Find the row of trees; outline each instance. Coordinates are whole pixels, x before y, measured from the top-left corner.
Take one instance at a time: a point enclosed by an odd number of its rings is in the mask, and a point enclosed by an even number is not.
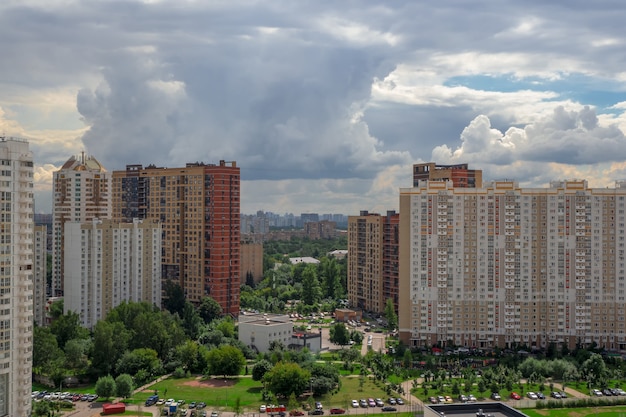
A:
[[[267,354],[260,354],[258,359],[252,370],[252,378],[257,381],[262,381],[264,385],[263,396],[265,400],[273,400],[272,396],[283,399],[292,397],[297,397],[310,390],[317,396],[339,389],[339,370],[331,364],[316,362],[314,357],[307,349],[299,350],[285,349],[283,344],[274,342]]]
[[[214,307],[220,307],[211,299],[207,299],[197,309],[188,302],[183,303],[182,311],[173,314],[166,310],[162,311],[147,303],[123,303],[110,311],[105,320],[98,321],[91,332],[81,327],[78,314],[71,312],[57,316],[49,327],[34,327],[33,363],[34,372],[50,377],[57,387],[66,376],[77,375],[81,378],[95,380],[102,376],[128,374],[139,384],[180,367],[185,371],[202,373],[208,370],[213,374],[211,351],[224,345],[236,348],[241,357],[254,357],[254,352],[238,341],[234,321],[228,317],[216,319],[222,312]]]

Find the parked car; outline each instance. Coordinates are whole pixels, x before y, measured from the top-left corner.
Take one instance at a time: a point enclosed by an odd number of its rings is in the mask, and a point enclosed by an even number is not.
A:
[[[368,402],[364,399],[360,399],[359,402],[360,407],[366,408],[367,406],[368,408]]]
[[[401,397],[397,397],[396,399],[396,403],[399,405],[404,405],[404,401]]]
[[[429,400],[431,404],[436,404],[438,403],[438,399],[436,397],[432,396],[428,398],[430,399]]]
[[[537,392],[535,393],[537,397],[537,398],[542,400],[546,398],[544,394],[541,392]]]
[[[206,403],[204,402],[199,402],[196,404],[196,408],[199,409],[204,409],[202,408],[206,407]]]
[[[477,401],[476,397],[472,394],[471,394],[469,395],[468,396],[468,402],[475,402]]]
[[[373,398],[369,398],[368,401],[368,406],[371,407],[375,407],[376,405],[376,403],[374,399]]]
[[[384,406],[383,408],[382,406],[382,411],[385,412],[393,412],[397,411],[397,408],[392,406]]]
[[[260,405],[259,410],[260,413],[265,413],[267,408],[266,405]]]
[[[491,395],[491,399],[498,401],[502,400],[501,399],[501,397],[499,393],[495,392],[494,391]]]
[[[611,396],[613,395],[611,391],[607,388],[605,388],[602,392],[604,396]]]
[[[566,398],[568,397],[566,393],[562,391],[563,392],[559,392],[559,393],[561,397],[562,398]]]
[[[193,409],[196,408],[196,403],[197,402],[193,401],[189,404],[189,409]]]
[[[562,398],[559,392],[551,392],[551,397],[556,399],[560,399]]]
[[[518,393],[514,392],[511,392],[510,397],[511,399],[520,400],[521,398],[521,397]]]
[[[592,395],[595,396],[603,396],[602,392],[600,390],[596,389],[592,389],[591,392]]]
[[[323,406],[321,402],[316,402],[315,405],[315,409],[321,410],[322,408],[323,410]]]
[[[210,417],[218,417],[218,413],[216,411],[212,411]]]
[[[384,405],[384,403],[381,398],[376,398],[375,401],[376,406],[381,407],[385,406]]]
[[[533,392],[531,391],[527,393],[527,397],[532,400],[537,400],[538,398],[536,394]]]
[[[449,403],[447,404],[453,403],[453,398],[452,400],[451,396],[447,396],[447,395],[443,398],[445,398],[445,403]]]
[[[293,417],[303,416],[304,414],[304,412],[299,410],[294,409],[289,412],[289,415]]]
[[[391,405],[396,405],[396,399],[392,397],[391,396],[388,400],[388,403]]]
[[[323,415],[324,413],[325,412],[321,409],[313,409],[308,412],[308,415]]]
[[[358,408],[359,406],[359,402],[356,400],[352,400],[352,407],[354,408]]]
[[[330,414],[345,414],[346,412],[346,410],[341,408],[331,408],[330,410]]]
[[[468,398],[466,395],[462,394],[460,394],[458,398],[459,400],[460,401],[464,403],[467,402]]]

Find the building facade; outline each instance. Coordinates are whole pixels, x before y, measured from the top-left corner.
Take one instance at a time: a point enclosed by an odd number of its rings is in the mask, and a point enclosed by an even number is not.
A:
[[[362,211],[359,216],[348,216],[348,267],[347,276],[348,298],[349,304],[353,307],[375,313],[383,313],[388,298],[392,299],[397,308],[398,296],[398,242],[397,233],[399,218],[395,212],[390,210],[385,217],[379,214]]]
[[[135,220],[131,223],[118,223],[108,219],[103,220],[95,219],[88,223],[66,222],[65,227],[65,271],[66,293],[64,297],[64,312],[72,311],[79,314],[82,326],[92,328],[100,320],[104,319],[109,311],[124,302],[146,302],[161,307],[161,224],[155,220]]]
[[[0,303],[2,307],[0,311],[0,416],[26,417],[31,415],[33,307],[33,159],[28,142],[18,138],[0,137]]]
[[[240,252],[240,262],[241,268],[240,270],[241,284],[246,284],[247,281],[249,276],[255,285],[263,279],[263,243],[246,242],[242,242]]]
[[[125,171],[113,171],[113,220],[130,222],[133,218],[158,220],[162,226],[162,279],[179,283],[189,301],[199,303],[203,297],[210,296],[220,304],[225,314],[237,315],[239,311],[240,275],[240,171],[235,162],[222,161],[218,164],[191,163],[182,168],[165,168],[153,166],[128,165]]]
[[[409,345],[447,345],[485,347],[508,347],[519,345],[545,347],[552,343],[574,348],[577,343],[588,345],[594,342],[608,349],[626,349],[626,268],[624,259],[626,247],[626,182],[617,182],[615,188],[590,189],[584,180],[554,182],[547,188],[522,188],[512,181],[494,181],[481,188],[454,188],[451,182],[426,182],[417,187],[400,190],[400,338]]]
[[[111,218],[111,175],[94,157],[82,155],[78,157],[73,156],[69,158],[59,171],[53,173],[53,215],[52,248],[53,261],[52,266],[52,296],[62,296],[64,291],[64,224],[69,221],[76,222],[88,222],[96,218]]]
[[[336,223],[332,221],[326,220],[322,220],[317,222],[307,222],[303,224],[305,235],[306,237],[312,240],[328,239],[332,239],[337,236]]]
[[[47,256],[48,228],[44,225],[34,226],[33,281],[33,307],[34,322],[39,326],[46,326],[46,313],[47,283]]]
[[[239,316],[238,339],[243,343],[259,353],[268,353],[272,343],[281,343],[285,348],[298,349],[306,348],[313,353],[319,353],[322,349],[322,339],[321,328],[318,332],[306,331],[294,331],[294,327],[293,323],[288,315],[280,314],[243,314]]]
[[[399,299],[399,224],[400,215],[394,211],[388,211],[383,220],[383,239],[382,250],[383,254],[382,259],[382,274],[383,312],[388,299],[392,299],[396,313],[398,313]]]
[[[413,187],[419,186],[420,182],[429,181],[451,181],[456,188],[482,188],[482,170],[470,170],[467,164],[443,165],[439,165],[433,162],[413,164]]]

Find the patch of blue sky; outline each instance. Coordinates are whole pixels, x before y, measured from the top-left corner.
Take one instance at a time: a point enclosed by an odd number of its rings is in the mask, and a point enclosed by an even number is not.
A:
[[[590,77],[583,74],[562,74],[560,79],[546,79],[535,77],[518,78],[511,75],[494,76],[484,75],[461,76],[449,78],[443,85],[448,86],[463,86],[476,90],[498,92],[512,92],[524,90],[537,91],[550,91],[558,94],[558,100],[567,99],[596,107],[598,113],[611,113],[622,112],[609,108],[617,103],[626,101],[626,85],[610,80]]]

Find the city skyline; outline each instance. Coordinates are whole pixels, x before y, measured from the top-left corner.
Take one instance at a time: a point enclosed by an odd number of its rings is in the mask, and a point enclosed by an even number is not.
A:
[[[484,180],[513,178],[523,186],[543,187],[558,179],[587,179],[592,187],[607,187],[626,177],[626,89],[623,50],[626,38],[621,29],[626,9],[616,2],[481,1],[466,5],[446,0],[430,4],[373,1],[356,3],[261,1],[253,4],[236,1],[220,3],[161,1],[96,2],[27,0],[0,4],[0,44],[9,65],[0,70],[0,135],[28,139],[34,158],[36,212],[51,213],[52,176],[70,156],[84,152],[97,158],[109,172],[133,162],[173,168],[195,162],[237,161],[241,168],[242,212],[358,214],[362,210],[380,213],[399,208],[399,189],[411,186],[411,165],[422,162],[465,163],[483,171]]]

